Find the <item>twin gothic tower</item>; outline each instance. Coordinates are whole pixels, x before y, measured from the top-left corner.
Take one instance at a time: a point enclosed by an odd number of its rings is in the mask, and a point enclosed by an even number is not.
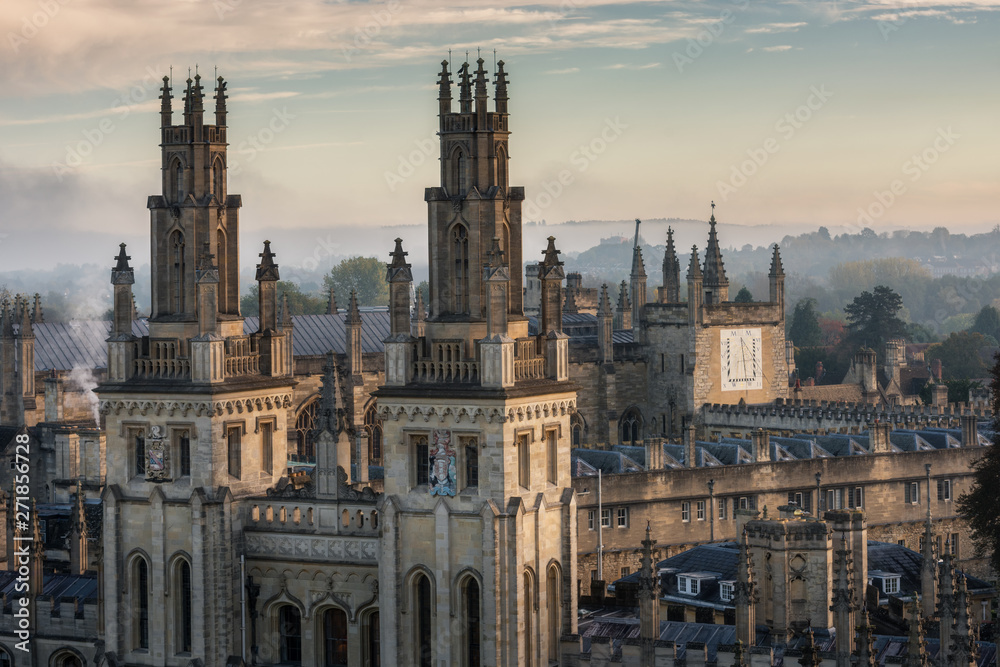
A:
[[[427,190],[430,283],[429,317],[411,318],[412,273],[399,239],[388,266],[391,332],[385,340],[385,380],[376,394],[384,431],[385,489],[379,506],[380,550],[369,565],[381,613],[376,640],[384,663],[416,667],[436,665],[545,665],[560,659],[560,638],[576,633],[576,501],[570,481],[570,415],[576,408],[576,391],[568,380],[568,338],[561,330],[563,266],[552,238],[541,254],[542,312],[538,335],[530,335],[522,307],[521,188],[509,186],[507,79],[502,60],[496,66],[492,111],[483,59],[472,73],[467,62],[458,71],[458,109],[453,108],[452,75],[444,62],[439,77],[441,183]],[[260,314],[256,327],[248,326],[239,309],[239,196],[227,192],[226,82],[220,77],[215,88],[215,124],[205,124],[204,92],[197,74],[183,92],[183,120],[175,125],[170,82],[165,78],[161,98],[162,193],[150,197],[152,308],[147,333],[132,322],[134,274],[123,244],[111,276],[115,292],[114,319],[108,343],[108,378],[98,391],[106,421],[108,467],[104,506],[102,563],[105,649],[124,663],[149,665],[220,664],[241,653],[240,632],[252,611],[242,610],[240,566],[248,505],[275,488],[286,473],[288,424],[294,383],[291,317],[279,317],[276,299],[277,265],[266,241],[257,268]],[[281,618],[262,620],[261,631],[288,639]]]

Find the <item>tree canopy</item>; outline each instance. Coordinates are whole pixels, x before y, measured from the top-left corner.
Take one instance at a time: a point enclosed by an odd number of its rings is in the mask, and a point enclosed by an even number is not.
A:
[[[278,281],[277,288],[279,303],[283,294],[287,296],[290,310],[292,315],[318,314],[326,312],[326,300],[321,297],[302,292],[298,284],[288,281]],[[259,288],[258,283],[252,282],[247,294],[242,297],[240,302],[241,314],[245,316],[259,316]]]
[[[327,291],[332,287],[335,291],[339,305],[346,306],[352,289],[356,290],[359,306],[388,306],[389,288],[385,278],[386,272],[386,264],[377,258],[357,256],[343,260],[324,277],[324,285]]]
[[[735,297],[734,302],[739,303],[749,303],[753,302],[753,297],[751,293],[747,287],[743,285]]]
[[[958,512],[969,525],[978,556],[988,558],[993,571],[1000,571],[1000,496],[997,492],[997,483],[1000,478],[1000,354],[992,370],[993,412],[994,416],[993,429],[994,433],[992,446],[983,449],[983,455],[973,466],[973,481],[970,491],[958,497],[957,506]]]
[[[864,291],[843,309],[847,317],[847,341],[856,348],[862,345],[878,349],[889,339],[906,336],[907,330],[905,322],[897,316],[902,308],[902,297],[885,285],[877,285],[872,292]]]
[[[963,379],[984,377],[987,373],[987,367],[982,356],[982,352],[993,347],[990,341],[983,334],[963,331],[950,334],[944,341],[928,348],[925,353],[925,358],[929,361],[935,359],[940,359],[942,363],[943,378],[948,379]],[[966,397],[960,400],[969,400]]]
[[[995,340],[1000,341],[1000,311],[991,305],[986,305],[978,312],[972,325],[968,331],[978,333],[990,337]]]
[[[810,298],[803,298],[795,306],[787,336],[794,342],[797,347],[814,347],[822,344],[823,334],[815,308],[817,300]]]

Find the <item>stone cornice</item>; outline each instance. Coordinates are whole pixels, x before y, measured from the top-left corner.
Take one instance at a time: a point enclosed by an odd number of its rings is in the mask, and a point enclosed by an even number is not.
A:
[[[411,423],[420,419],[428,423],[434,418],[440,423],[452,418],[456,424],[465,420],[471,424],[483,418],[487,423],[521,422],[528,420],[562,416],[576,412],[576,397],[539,401],[513,406],[487,407],[474,405],[412,404],[407,405],[380,403],[380,417],[384,420],[398,421],[402,416]]]
[[[292,399],[292,392],[282,392],[262,396],[210,401],[163,400],[127,399],[105,400],[100,401],[100,414],[155,416],[165,415],[170,416],[219,416],[269,411],[291,407]]]

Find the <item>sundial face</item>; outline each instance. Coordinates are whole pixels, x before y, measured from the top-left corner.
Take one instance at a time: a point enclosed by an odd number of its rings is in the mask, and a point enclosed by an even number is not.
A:
[[[721,329],[720,336],[721,366],[721,387],[723,391],[737,391],[762,389],[762,361],[763,357],[761,328]]]

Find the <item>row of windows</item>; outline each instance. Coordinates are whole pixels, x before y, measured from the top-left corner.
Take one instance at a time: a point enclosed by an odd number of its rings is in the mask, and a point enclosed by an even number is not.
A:
[[[916,481],[904,482],[904,503],[909,504],[916,504],[920,503],[922,482]],[[937,501],[949,501],[953,500],[953,481],[950,479],[936,479]]]
[[[172,620],[174,633],[173,642],[173,653],[178,654],[190,653],[192,645],[192,573],[190,564],[185,558],[177,558],[172,570],[173,598]],[[149,649],[149,639],[150,635],[149,616],[151,591],[150,586],[150,566],[144,557],[138,556],[132,561],[130,593],[133,623],[132,630],[132,644],[135,649]]]
[[[294,452],[289,452],[294,460],[304,463],[315,463],[315,449],[314,434],[319,406],[318,397],[301,409],[296,418],[294,443],[290,442],[289,448],[294,444]],[[378,416],[377,405],[373,402],[365,411],[363,422],[368,437],[369,461],[370,465],[383,465],[383,429],[381,421]]]
[[[959,543],[960,537],[958,533],[950,533],[943,544],[944,552],[942,552],[942,539],[940,535],[935,537],[935,548],[938,555],[947,553],[957,558],[960,557]],[[922,552],[925,545],[925,537],[920,535],[917,547],[917,552]],[[897,542],[898,545],[906,547],[906,539],[899,539]]]
[[[321,665],[325,667],[348,667],[348,616],[342,609],[331,608],[324,611],[319,618]],[[303,661],[301,612],[294,605],[283,605],[278,611],[278,659],[282,665],[301,665]],[[379,612],[373,612],[365,618],[364,636],[365,664],[377,667],[381,664],[379,646],[380,637]]]
[[[625,507],[620,507],[613,510],[610,508],[601,508],[601,528],[610,528],[612,525],[612,512],[614,512],[615,520],[615,525],[619,528],[628,528],[629,524],[629,508]],[[596,518],[596,510],[588,510],[588,530],[596,530],[595,520]]]

